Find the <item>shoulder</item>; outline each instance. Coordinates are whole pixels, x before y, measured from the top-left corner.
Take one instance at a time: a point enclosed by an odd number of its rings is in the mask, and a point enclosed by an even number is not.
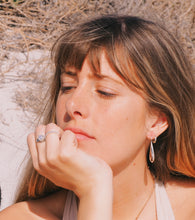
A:
[[[195,195],[195,179],[176,179],[169,181],[166,185],[166,189],[172,206],[176,219],[195,219],[195,205],[194,201]],[[182,206],[182,210],[181,208]]]
[[[62,219],[64,206],[66,197],[66,191],[61,191],[40,199],[30,201],[26,201],[18,203],[15,204],[7,208],[0,212],[0,220],[6,219],[9,220],[15,219],[22,220],[30,219],[37,220],[47,219],[50,220],[57,220]]]

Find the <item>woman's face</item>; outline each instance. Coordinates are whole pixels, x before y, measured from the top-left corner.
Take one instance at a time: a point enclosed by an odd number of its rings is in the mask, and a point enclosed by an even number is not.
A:
[[[148,126],[151,122],[145,100],[138,94],[131,90],[113,70],[105,57],[105,53],[102,53],[100,61],[100,73],[96,76],[91,69],[86,58],[80,71],[79,71],[72,67],[66,68],[64,72],[61,76],[61,89],[58,96],[56,107],[56,116],[57,124],[64,130],[70,130],[75,133],[78,141],[78,147],[91,155],[99,157],[106,161],[113,169],[119,169],[134,161],[139,154],[145,164],[146,145],[147,146],[149,142],[146,137],[148,129]]]

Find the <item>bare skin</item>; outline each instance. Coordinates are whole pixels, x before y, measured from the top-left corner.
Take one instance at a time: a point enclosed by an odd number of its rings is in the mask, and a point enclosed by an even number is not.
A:
[[[66,193],[64,192],[59,192],[52,195],[39,200],[18,203],[2,211],[0,215],[0,219],[13,219],[13,215],[15,220],[32,219],[39,220],[44,219],[53,220],[62,219],[63,210],[63,206],[65,203]]]
[[[51,220],[58,220],[62,219],[63,211],[65,203],[66,193],[65,191],[61,191],[43,199],[29,202],[24,202],[16,204],[4,210],[0,214],[0,219],[12,220],[14,215],[14,219],[19,220],[27,220],[25,219],[34,220],[40,220],[44,219]],[[172,180],[166,184],[166,189],[173,209],[175,216],[175,220],[181,220],[186,219],[191,220],[195,219],[195,210],[194,206],[195,190],[195,182],[191,182],[179,180],[176,181]],[[151,214],[150,208],[154,202],[154,196],[153,196],[140,217],[140,219],[148,220],[156,219],[148,217],[150,212]],[[128,215],[125,219],[130,219]]]
[[[144,204],[143,202],[151,195],[146,205],[140,214],[139,219],[148,220],[156,220],[155,201],[155,196],[153,191],[154,181],[152,176],[147,166],[146,157],[147,149],[151,140],[157,137],[167,129],[168,125],[165,115],[160,112],[147,109],[145,99],[140,95],[129,89],[122,79],[112,70],[103,53],[100,66],[102,77],[94,76],[86,59],[80,71],[71,68],[67,68],[61,78],[62,87],[57,99],[56,110],[56,116],[57,124],[39,125],[34,132],[28,136],[28,143],[32,158],[34,168],[42,175],[49,179],[57,185],[63,188],[73,191],[79,198],[78,220],[127,220],[136,218]],[[19,203],[1,212],[0,219],[24,219],[62,219],[66,195],[63,191],[39,200]],[[166,184],[166,188],[172,205],[176,220],[191,219],[195,218],[194,202],[195,192],[195,184],[184,181],[173,180]],[[36,143],[36,139],[39,134],[48,134],[45,141],[41,143]],[[181,205],[186,208],[181,210]]]

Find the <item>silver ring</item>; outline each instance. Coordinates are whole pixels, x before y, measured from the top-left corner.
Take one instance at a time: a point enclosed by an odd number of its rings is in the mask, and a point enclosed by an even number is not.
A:
[[[45,136],[45,138],[50,134],[52,133],[57,134],[58,134],[59,137],[59,133],[56,131],[51,131],[53,130],[49,131],[48,131]]]
[[[45,135],[41,135],[43,134],[39,135],[38,136],[36,140],[37,143],[41,143],[45,141]]]

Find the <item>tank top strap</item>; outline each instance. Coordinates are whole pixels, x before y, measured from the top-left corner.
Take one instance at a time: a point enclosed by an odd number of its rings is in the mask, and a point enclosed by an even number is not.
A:
[[[77,220],[77,205],[76,196],[72,191],[68,191],[67,194],[65,205],[64,211],[63,214],[63,219],[61,220]]]
[[[155,184],[156,203],[156,207],[157,217],[158,220],[175,220],[174,214],[168,197],[165,187],[163,183],[159,181],[156,181]]]
[[[165,188],[164,184],[158,181],[155,181],[155,187],[156,203],[157,219],[160,220],[175,220],[175,219],[171,205]],[[76,196],[72,191],[68,191],[63,215],[63,220],[77,220],[77,205]]]

